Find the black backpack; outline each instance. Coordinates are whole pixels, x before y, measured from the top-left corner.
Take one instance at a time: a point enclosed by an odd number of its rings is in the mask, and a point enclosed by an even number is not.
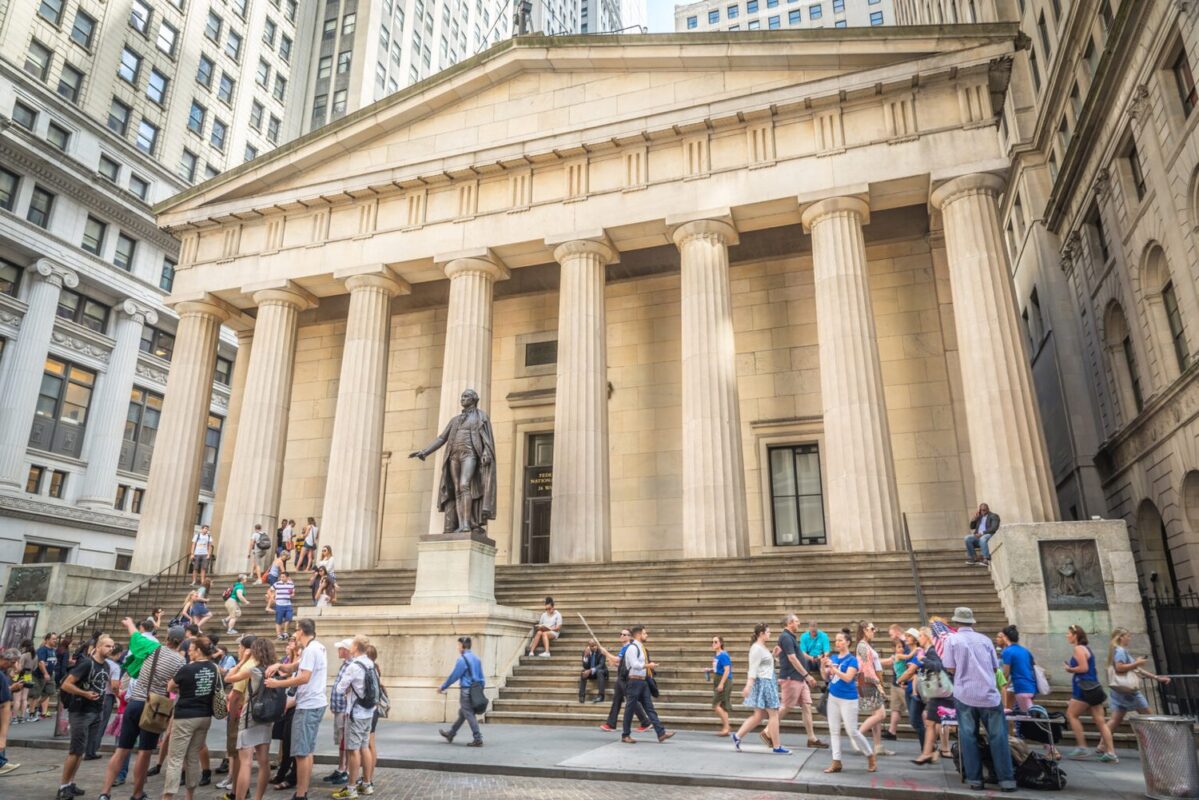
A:
[[[1015,777],[1018,787],[1037,790],[1063,790],[1066,785],[1066,774],[1056,762],[1050,760],[1035,752],[1030,752],[1027,758],[1021,763],[1015,766]]]
[[[255,547],[261,551],[267,551],[271,549],[271,540],[269,534],[263,531],[256,531],[254,535]]]
[[[268,688],[264,682],[258,692],[251,691],[250,698],[250,714],[253,720],[260,723],[273,723],[282,719],[286,712],[287,692],[282,688]],[[254,682],[251,679],[251,690]]]
[[[367,709],[374,709],[378,703],[380,695],[380,687],[378,674],[374,668],[368,668],[360,662],[354,662],[364,670],[364,692],[359,696],[355,691],[355,705]]]

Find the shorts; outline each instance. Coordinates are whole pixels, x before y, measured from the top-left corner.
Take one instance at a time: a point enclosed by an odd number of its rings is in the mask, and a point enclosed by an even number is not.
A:
[[[94,729],[101,725],[101,715],[99,711],[89,711],[87,712],[68,712],[70,737],[69,754],[74,755],[84,755],[87,751],[88,742],[93,736]]]
[[[275,623],[278,625],[290,622],[294,616],[294,607],[290,605],[286,606],[276,606],[275,611]]]
[[[237,737],[237,749],[253,748],[262,745],[270,745],[273,723],[259,723],[255,722],[239,731]]]
[[[269,548],[265,550],[256,548],[254,550],[254,559],[260,572],[265,572],[269,569],[274,557],[273,551]]]
[[[268,585],[273,586],[280,578],[280,576],[268,572],[266,577],[266,581]]]
[[[193,564],[196,572],[207,571],[209,559],[208,555],[197,555],[193,557]]]
[[[1134,711],[1143,711],[1149,709],[1149,704],[1147,700],[1141,692],[1130,693],[1129,694],[1118,692],[1113,689],[1108,692],[1108,699],[1111,712],[1118,710],[1127,712]]]
[[[796,708],[807,705],[811,705],[812,699],[810,687],[805,680],[797,679],[784,679],[779,682],[783,708]]]
[[[890,704],[893,711],[897,710],[901,710],[907,706],[907,696],[903,687],[893,684],[890,688]]]
[[[152,751],[156,749],[160,738],[160,734],[147,731],[140,728],[140,720],[145,704],[145,700],[131,700],[127,704],[118,736],[117,749]]]
[[[718,689],[719,684],[719,680],[716,680],[713,685],[713,707],[723,708],[727,712],[732,712],[731,701],[731,696],[732,688],[731,681],[726,679],[724,682],[724,689]]]
[[[357,719],[350,716],[347,721],[346,727],[345,748],[348,752],[366,749],[369,745],[372,718]]]
[[[201,602],[197,602],[192,605],[192,615],[193,619],[201,619],[210,615],[209,609],[205,603]]]
[[[224,602],[225,608],[229,617],[236,619],[240,617],[242,613],[240,603],[231,597]]]
[[[320,724],[326,709],[323,705],[322,707],[314,709],[296,709],[292,725],[291,755],[296,758],[314,755]]]
[[[334,745],[340,749],[344,749],[344,739],[348,712],[334,712],[334,720],[333,731]]]
[[[43,678],[39,670],[34,676],[30,694],[30,699],[35,699],[51,697],[55,695],[57,686],[54,677]]]

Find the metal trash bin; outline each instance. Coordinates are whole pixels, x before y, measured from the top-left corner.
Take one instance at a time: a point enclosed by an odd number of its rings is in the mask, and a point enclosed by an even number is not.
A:
[[[1128,718],[1137,737],[1147,796],[1153,800],[1196,800],[1199,796],[1199,765],[1193,731],[1194,720],[1184,717],[1157,715],[1132,715]]]

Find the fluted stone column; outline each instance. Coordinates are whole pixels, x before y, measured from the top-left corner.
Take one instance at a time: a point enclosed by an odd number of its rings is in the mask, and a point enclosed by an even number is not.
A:
[[[977,500],[988,503],[1007,523],[1055,521],[1058,517],[1057,502],[1029,366],[1029,360],[1001,235],[997,201],[1005,181],[991,174],[974,174],[953,179],[934,191],[931,199],[943,217],[956,331],[967,399],[966,412]]]
[[[617,259],[617,252],[601,230],[589,235],[576,235],[548,240],[560,265],[557,374],[554,419],[554,466],[550,545],[550,561],[556,563],[609,561],[611,553],[609,506],[608,413],[605,302],[605,265]]]
[[[0,490],[18,492],[24,490],[26,475],[24,470],[26,450],[54,324],[61,289],[64,285],[69,288],[78,286],[78,277],[75,272],[48,259],[40,259],[24,272],[32,280],[25,314],[16,340],[9,345],[12,351],[7,359],[7,369],[0,379]]]
[[[237,332],[238,348],[230,381],[230,398],[222,433],[222,440],[219,452],[212,513],[212,520],[219,523],[223,518],[236,443],[243,397],[246,392],[248,370],[253,344],[254,330],[250,329]],[[244,569],[249,541],[249,532],[235,532],[230,539],[220,538],[216,552],[216,573],[221,574],[230,574]]]
[[[748,553],[747,515],[728,262],[728,247],[739,239],[728,215],[718,218],[704,218],[681,221],[673,230],[673,239],[681,254],[683,507],[684,556],[690,558],[742,557]]]
[[[898,500],[875,326],[868,284],[866,256],[862,226],[870,220],[868,203],[853,197],[836,197],[817,202],[805,210],[802,224],[811,232],[825,444],[827,520],[830,530],[829,540],[837,550],[874,552],[900,548]]]
[[[235,448],[220,530],[221,539],[237,548],[245,547],[254,523],[262,523],[264,530],[272,530],[278,517],[293,378],[297,327],[300,312],[316,305],[315,299],[299,286],[289,282],[283,286],[255,291],[253,297],[258,309],[254,332],[254,341],[247,372],[247,389],[242,399]]]
[[[480,397],[479,406],[490,415],[492,348],[492,323],[494,283],[509,278],[510,272],[490,249],[482,248],[435,257],[450,282],[437,433],[441,432],[453,417],[461,412],[460,394],[468,388],[474,389]],[[437,506],[437,485],[444,460],[444,448],[435,454],[434,484],[429,533],[441,533],[444,529],[444,518]]]
[[[115,345],[110,356],[108,368],[101,378],[91,405],[88,424],[90,435],[85,456],[88,464],[78,504],[91,508],[112,510],[114,504],[118,469],[129,405],[144,324],[157,322],[158,316],[155,310],[127,298],[116,311]]]
[[[164,401],[131,567],[134,572],[154,574],[185,555],[194,526],[200,481],[204,442],[211,399],[211,387],[221,323],[236,312],[217,298],[206,295],[203,299],[179,303],[174,308],[180,317]]]
[[[333,547],[339,569],[356,570],[374,567],[379,519],[378,512],[390,324],[390,307],[393,296],[410,291],[409,286],[387,268],[375,272],[345,276],[345,286],[351,290],[321,526],[323,541]]]

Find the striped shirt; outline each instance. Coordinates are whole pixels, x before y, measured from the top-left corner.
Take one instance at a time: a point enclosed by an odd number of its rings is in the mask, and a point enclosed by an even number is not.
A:
[[[288,607],[292,605],[292,600],[295,588],[294,584],[290,579],[277,581],[274,585],[275,599],[275,605],[281,607]]]

